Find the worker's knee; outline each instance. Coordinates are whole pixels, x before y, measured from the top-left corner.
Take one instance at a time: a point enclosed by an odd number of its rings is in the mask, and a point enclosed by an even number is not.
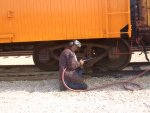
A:
[[[84,71],[83,69],[79,68],[75,70],[77,71],[76,72],[79,77],[83,77],[85,72]]]

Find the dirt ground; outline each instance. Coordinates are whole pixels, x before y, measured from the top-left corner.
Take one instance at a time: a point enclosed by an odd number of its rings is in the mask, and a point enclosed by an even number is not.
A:
[[[140,84],[141,85],[143,89],[142,90],[134,91],[128,91],[124,89],[121,85],[114,86],[109,88],[103,89],[87,92],[81,92],[79,93],[67,91],[65,92],[61,92],[59,91],[59,87],[58,80],[54,79],[53,80],[33,81],[12,81],[8,82],[2,81],[0,83],[0,113],[150,113],[150,76],[145,76],[147,77],[142,77],[133,82]],[[115,81],[126,80],[127,78],[128,77],[118,78],[114,78],[102,77],[100,78],[93,78],[86,80],[88,87],[95,87],[95,86],[113,82]],[[25,57],[16,58],[12,57],[7,58],[1,57],[0,60],[1,60],[1,64],[29,64],[33,65],[32,57],[25,58]],[[145,57],[135,55],[132,59],[133,63],[135,61],[143,61]]]

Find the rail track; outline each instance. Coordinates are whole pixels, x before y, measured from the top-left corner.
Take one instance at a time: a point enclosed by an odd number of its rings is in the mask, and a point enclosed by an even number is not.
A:
[[[92,73],[92,76],[98,77],[111,76],[116,77],[131,76],[139,74],[148,69],[150,69],[150,63],[148,62],[139,62],[135,63],[130,63],[124,70],[120,71],[97,71],[99,72],[96,71]],[[149,72],[144,75],[150,75],[150,72]]]
[[[38,80],[54,79],[56,79],[58,78],[58,72],[46,72],[39,69],[33,65],[6,65],[4,66],[0,66],[0,81],[11,81],[26,80],[33,80],[31,81]]]
[[[4,66],[0,66],[0,81],[11,81],[28,80],[34,81],[37,80],[41,80],[54,79],[58,79],[59,77],[59,76],[58,72],[49,72],[43,71],[39,69],[33,65],[2,65]],[[92,73],[88,73],[88,75],[91,75],[93,77],[99,77],[110,76],[117,77],[129,76],[133,76],[143,72],[144,70],[149,69],[150,69],[150,63],[142,62],[141,63],[137,62],[138,63],[130,63],[124,70],[120,71],[95,71]],[[144,75],[150,75],[150,72],[149,72]]]

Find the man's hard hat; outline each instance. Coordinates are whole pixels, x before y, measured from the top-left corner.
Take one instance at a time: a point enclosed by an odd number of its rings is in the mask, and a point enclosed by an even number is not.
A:
[[[80,42],[77,40],[75,40],[71,42],[70,41],[69,45],[75,45],[80,48],[82,46]]]

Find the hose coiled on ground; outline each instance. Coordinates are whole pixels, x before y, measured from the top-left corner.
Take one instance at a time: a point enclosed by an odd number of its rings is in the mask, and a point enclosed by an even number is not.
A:
[[[143,72],[127,80],[123,81],[116,82],[108,84],[105,84],[101,86],[97,86],[97,87],[84,90],[76,90],[72,89],[66,84],[65,79],[65,72],[67,68],[66,67],[63,71],[62,75],[61,75],[64,86],[69,90],[75,92],[85,92],[94,90],[101,89],[109,87],[120,84],[123,84],[123,87],[127,90],[133,91],[133,89],[132,89],[127,86],[129,83],[138,87],[140,91],[140,89],[143,89],[139,86],[141,85],[139,85],[131,82],[134,80],[140,77],[145,76],[143,75],[150,71],[150,69],[146,70]]]

